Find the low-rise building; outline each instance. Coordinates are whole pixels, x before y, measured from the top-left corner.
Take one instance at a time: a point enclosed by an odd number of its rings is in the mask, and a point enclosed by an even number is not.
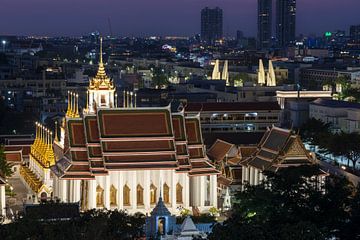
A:
[[[228,103],[190,103],[185,106],[185,113],[188,115],[193,115],[200,114],[201,123],[203,132],[262,132],[266,131],[266,128],[273,125],[279,125],[280,115],[281,109],[277,102],[235,102],[231,103],[227,102]]]
[[[360,103],[355,103],[343,101],[322,99],[317,99],[309,104],[309,117],[317,119],[322,121],[325,123],[330,123],[333,131],[336,132],[342,131],[350,133],[353,132],[360,132]]]

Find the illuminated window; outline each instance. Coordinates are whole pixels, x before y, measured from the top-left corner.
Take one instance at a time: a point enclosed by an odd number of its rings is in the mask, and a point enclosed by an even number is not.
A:
[[[115,185],[111,185],[110,190],[110,205],[112,206],[116,206],[117,204],[117,189],[113,186]]]
[[[100,186],[99,184],[96,189],[96,206],[99,207],[103,207],[104,205],[104,191]]]
[[[126,185],[124,185],[123,190],[123,205],[126,206],[130,206],[130,188]]]
[[[137,186],[137,204],[140,205],[144,205],[143,194],[144,189],[143,188],[139,183]]]
[[[183,187],[182,187],[180,183],[177,183],[176,188],[176,203],[183,203],[182,196]]]
[[[163,192],[164,202],[166,203],[170,203],[169,192],[170,192],[169,190],[169,186],[165,183],[164,182],[163,188]]]
[[[156,189],[155,185],[151,184],[150,187],[150,203],[152,204],[156,204],[156,195],[157,187]]]

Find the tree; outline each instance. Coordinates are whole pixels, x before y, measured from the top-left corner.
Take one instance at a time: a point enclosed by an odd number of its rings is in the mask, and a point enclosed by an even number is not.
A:
[[[159,88],[162,88],[162,86],[167,86],[169,83],[168,79],[163,69],[158,68],[154,68],[153,71],[153,75],[152,80],[154,85]]]
[[[13,173],[12,169],[13,165],[10,163],[9,163],[6,161],[5,150],[3,146],[0,146],[0,176],[6,177],[10,177]]]
[[[320,147],[324,147],[326,145],[325,143],[331,133],[330,132],[330,127],[331,127],[330,123],[325,123],[320,120],[314,119],[316,118],[311,118],[305,123],[304,123],[300,129],[300,134],[303,140],[303,141],[308,142],[313,145],[320,145]]]
[[[144,235],[143,228],[145,222],[144,215],[141,214],[129,215],[123,211],[113,210],[115,211],[99,210],[94,209],[83,213],[79,218],[74,218],[68,221],[60,220],[53,220],[49,221],[39,220],[37,218],[24,216],[20,216],[12,223],[4,225],[0,225],[0,235],[4,240],[21,239],[63,239],[76,240],[119,239],[129,240],[138,238]]]
[[[349,225],[351,216],[349,210],[352,205],[353,188],[346,179],[330,176],[324,186],[319,186],[315,176],[320,172],[318,166],[301,166],[299,167],[291,167],[274,172],[265,172],[266,180],[256,186],[244,185],[245,190],[237,194],[235,203],[230,218],[222,224],[218,224],[214,227],[209,239],[276,239],[283,240],[288,239],[319,240],[328,239],[341,236]]]

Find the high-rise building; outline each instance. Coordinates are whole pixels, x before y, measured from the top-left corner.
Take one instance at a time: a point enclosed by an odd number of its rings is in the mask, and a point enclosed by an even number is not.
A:
[[[276,0],[276,35],[279,47],[285,47],[291,45],[295,42],[296,20],[296,0]]]
[[[360,44],[360,25],[352,25],[350,28],[350,39],[355,42],[359,42]]]
[[[201,37],[202,41],[204,41],[209,44],[213,44],[216,40],[218,40],[222,39],[223,35],[223,10],[218,7],[212,9],[207,7],[201,10]]]
[[[272,34],[272,0],[258,0],[258,47],[262,49],[265,49],[270,47]]]

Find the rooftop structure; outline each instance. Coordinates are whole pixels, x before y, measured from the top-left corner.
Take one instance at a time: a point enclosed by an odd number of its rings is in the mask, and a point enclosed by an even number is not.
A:
[[[190,115],[200,113],[200,117],[204,133],[209,132],[252,132],[265,131],[268,126],[279,124],[280,114],[280,106],[275,102],[230,102],[220,102],[218,103],[190,103],[185,106],[185,114]]]
[[[162,107],[136,107],[136,93],[130,92],[123,92],[123,106],[119,108],[116,90],[111,79],[107,77],[101,56],[97,75],[89,83],[86,105],[81,113],[79,109],[78,95],[69,91],[68,110],[63,122],[60,138],[54,142],[54,146],[57,162],[50,167],[54,175],[54,195],[65,202],[75,202],[80,201],[82,209],[103,208],[109,209],[114,208],[124,209],[133,213],[137,212],[150,213],[155,206],[157,198],[161,196],[164,202],[172,213],[178,213],[178,207],[183,206],[188,208],[195,207],[203,211],[217,205],[216,186],[216,175],[219,173],[207,158],[201,132],[201,125],[199,115],[185,116],[184,112],[172,112],[170,106]]]
[[[293,131],[276,127],[272,127],[266,131],[256,150],[247,158],[241,161],[242,169],[242,183],[247,182],[252,185],[258,185],[264,178],[263,171],[271,171],[275,172],[280,169],[293,166],[308,165],[315,164],[315,158],[305,147],[299,135],[295,134]],[[325,176],[325,173],[320,173],[320,175]]]

